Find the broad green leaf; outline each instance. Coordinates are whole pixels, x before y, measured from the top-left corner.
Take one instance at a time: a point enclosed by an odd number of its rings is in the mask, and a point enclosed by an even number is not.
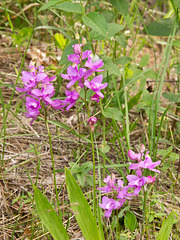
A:
[[[138,102],[142,94],[142,91],[141,91],[138,93],[133,97],[132,97],[128,103],[128,110],[131,110]],[[123,108],[122,111],[123,115],[125,115],[125,108]]]
[[[105,36],[106,38],[108,30],[107,25],[106,19],[105,19],[103,15],[102,15],[97,12],[92,12],[88,13],[85,17],[85,15],[82,16],[82,20],[84,24],[101,35]]]
[[[124,222],[126,227],[127,228],[132,232],[136,229],[137,225],[137,221],[136,217],[132,212],[128,211],[126,213]]]
[[[120,76],[120,71],[118,66],[114,63],[112,61],[110,58],[102,57],[104,64],[103,68],[107,70],[108,72],[109,70],[109,75],[112,75],[113,74],[117,76]]]
[[[127,15],[128,11],[128,6],[129,4],[127,0],[110,0],[110,1],[113,6],[120,14]]]
[[[143,73],[143,75],[145,78],[156,79],[157,75],[157,73],[153,70],[152,69],[148,69],[147,71]]]
[[[115,19],[116,18],[116,14],[111,10],[103,10],[105,11],[101,11],[101,13],[105,18],[108,23],[112,23]]]
[[[174,93],[166,92],[161,95],[166,99],[167,99],[171,102],[179,103],[180,101],[180,93]]]
[[[148,54],[144,55],[141,59],[141,60],[139,64],[140,67],[144,67],[148,64],[150,56],[151,55]]]
[[[102,35],[97,32],[93,30],[92,31],[91,29],[90,34],[91,39],[96,40],[101,40],[108,39],[108,35]]]
[[[116,108],[108,107],[104,109],[102,113],[103,113],[103,117],[104,115],[105,117],[113,119],[119,121],[123,121],[123,116],[122,112],[118,109]]]
[[[95,40],[100,40],[109,39],[120,31],[124,28],[124,26],[116,23],[108,23],[107,26],[108,30],[108,34],[106,35],[102,35],[96,31],[92,30],[90,33],[90,37]]]
[[[58,3],[66,1],[67,0],[58,0],[60,1],[56,0],[52,0],[48,2],[42,6],[39,10],[40,11],[44,10],[49,9]]]
[[[119,32],[123,29],[124,29],[124,26],[116,23],[108,23],[107,25],[108,29],[108,33],[109,37],[111,37],[118,33]]]
[[[172,211],[169,215],[167,219],[164,220],[162,226],[156,239],[157,240],[168,240],[173,226],[174,215],[174,211]]]
[[[155,21],[151,23],[146,27],[148,32],[150,35],[159,36],[169,36],[171,34],[173,27],[174,22],[173,19],[169,18],[165,18],[167,19],[162,19],[159,21]]]
[[[70,171],[66,168],[65,171],[66,179],[66,183],[68,194],[70,201],[71,207],[75,215],[75,217],[81,230],[83,235],[86,240],[100,240],[100,237],[95,218],[94,217],[90,207],[82,191],[72,175],[71,175]]]
[[[115,36],[115,40],[120,44],[122,44],[120,45],[124,48],[126,48],[127,44],[126,38],[124,34],[123,33],[119,33],[119,34]]]
[[[133,60],[131,58],[126,56],[123,56],[119,58],[115,61],[117,65],[118,64],[122,64],[123,66],[131,62]]]
[[[75,3],[67,1],[60,3],[53,6],[53,8],[62,10],[68,12],[77,13],[82,14],[83,12],[82,7],[80,3]]]
[[[38,215],[44,225],[45,225],[52,236],[54,240],[68,240],[69,238],[67,233],[63,225],[61,218],[60,219],[54,210],[51,205],[45,197],[41,192],[35,185],[34,187],[34,196],[37,209]]]

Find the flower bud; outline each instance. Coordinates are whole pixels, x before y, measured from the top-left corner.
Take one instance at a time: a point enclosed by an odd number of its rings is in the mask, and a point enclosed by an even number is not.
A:
[[[145,151],[145,147],[144,144],[141,144],[140,148],[140,152],[143,153]]]
[[[83,36],[82,39],[82,46],[84,47],[85,46],[87,42],[85,38]]]
[[[79,55],[81,54],[81,45],[79,44],[75,44],[74,46],[73,44],[73,48],[74,54]]]
[[[92,132],[94,131],[94,126],[97,121],[97,118],[92,116],[92,117],[89,118],[88,121],[90,123],[90,127]]]
[[[78,32],[75,33],[75,37],[78,41],[80,38],[80,37],[78,33]]]
[[[151,183],[155,182],[156,178],[154,175],[154,177],[150,176],[147,176],[147,183]]]
[[[134,151],[130,150],[128,152],[128,157],[132,160],[136,160],[138,157],[138,153],[137,155]]]

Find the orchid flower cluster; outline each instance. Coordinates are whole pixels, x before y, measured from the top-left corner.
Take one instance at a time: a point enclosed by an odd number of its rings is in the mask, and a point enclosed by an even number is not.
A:
[[[129,169],[134,170],[135,170],[136,175],[127,175],[126,177],[128,181],[128,185],[124,187],[124,182],[120,180],[115,181],[117,180],[114,174],[112,174],[112,178],[110,175],[102,181],[108,185],[104,186],[106,187],[98,188],[103,193],[108,193],[113,192],[113,196],[115,196],[116,200],[112,199],[114,198],[109,198],[105,196],[103,196],[102,201],[102,203],[98,205],[105,210],[105,217],[110,217],[113,210],[116,209],[120,209],[126,200],[131,199],[131,197],[136,196],[138,195],[142,188],[143,187],[145,192],[146,190],[147,184],[149,184],[155,182],[156,177],[148,176],[143,176],[144,169],[148,169],[151,171],[155,172],[160,173],[160,171],[154,168],[160,165],[161,161],[153,162],[149,155],[149,152],[145,152],[145,146],[142,144],[140,147],[140,153],[136,153],[131,150],[128,151],[128,157],[132,160],[136,160],[139,162],[137,163],[128,163],[130,164]]]
[[[67,68],[67,74],[61,74],[62,78],[68,80],[67,89],[65,92],[66,98],[63,100],[57,99],[51,100],[55,92],[53,84],[55,77],[49,78],[45,72],[44,74],[44,66],[36,67],[30,63],[29,67],[31,71],[30,72],[24,71],[22,73],[22,81],[24,85],[24,88],[20,88],[16,87],[17,91],[25,93],[23,96],[26,96],[26,105],[27,111],[25,114],[27,118],[32,118],[31,124],[32,126],[33,121],[37,119],[41,112],[41,109],[44,103],[47,108],[52,107],[55,109],[64,111],[63,110],[64,107],[67,111],[74,106],[79,97],[79,93],[75,90],[70,91],[69,89],[77,82],[80,87],[85,89],[86,93],[88,89],[93,90],[94,93],[91,98],[92,101],[99,102],[101,98],[105,98],[101,90],[107,87],[108,83],[102,83],[103,79],[103,75],[101,74],[94,77],[94,73],[103,71],[106,69],[101,69],[104,64],[102,60],[97,55],[93,55],[92,51],[90,50],[83,51],[83,49],[86,44],[86,40],[82,37],[82,44],[76,44],[72,46],[74,53],[68,56],[68,60],[73,64]],[[97,120],[95,117],[92,117],[87,120],[90,124],[91,131],[94,131],[94,125]],[[89,80],[90,76],[93,76],[91,79],[93,80]],[[87,100],[80,98],[85,102]]]
[[[52,100],[51,98],[52,98],[55,92],[54,87],[52,82],[55,78],[55,76],[49,78],[46,73],[43,72],[44,68],[43,66],[35,67],[30,61],[29,67],[31,71],[30,72],[24,71],[22,73],[22,81],[24,85],[24,88],[20,88],[16,87],[17,91],[25,93],[23,96],[26,96],[26,105],[27,111],[25,114],[27,118],[32,118],[31,124],[32,126],[33,121],[37,119],[40,114],[40,111],[44,103],[47,107],[51,106],[55,109],[62,109],[62,108],[64,104],[60,99],[56,99]]]
[[[97,72],[101,72],[105,70],[106,69],[100,69],[102,68],[104,64],[102,60],[97,55],[93,55],[92,51],[90,50],[83,51],[83,49],[86,44],[86,41],[83,37],[82,42],[82,44],[76,44],[72,46],[74,54],[69,55],[68,58],[69,61],[72,62],[72,66],[67,67],[67,74],[61,74],[61,77],[67,80],[69,80],[69,82],[66,87],[68,89],[72,86],[77,82],[78,84],[81,88],[85,88],[86,92],[88,88],[89,89],[93,90],[94,94],[91,98],[92,101],[99,102],[100,98],[104,98],[104,95],[99,91],[107,87],[108,83],[106,83],[102,84],[103,79],[103,75],[102,74],[95,76],[90,82],[89,77],[94,74],[93,73]],[[65,92],[66,96],[72,96],[70,105],[66,108],[67,111],[74,105],[77,100],[79,96],[79,93],[74,90],[75,91],[70,91],[66,90]]]

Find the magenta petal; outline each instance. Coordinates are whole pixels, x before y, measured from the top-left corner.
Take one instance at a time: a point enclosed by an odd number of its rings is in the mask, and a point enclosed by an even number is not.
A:
[[[135,175],[127,175],[126,178],[127,178],[129,182],[131,182],[135,181],[139,179],[139,177]]]
[[[66,111],[69,111],[70,108],[74,106],[73,105],[76,103],[74,102],[70,104],[69,104],[66,109]]]
[[[100,91],[96,91],[94,92],[102,98],[104,98],[104,96]]]
[[[49,95],[53,93],[54,93],[54,86],[52,85],[47,85],[43,91],[44,96],[45,95]]]
[[[89,81],[87,79],[84,83],[84,85],[90,89],[91,89],[91,86]]]
[[[92,54],[92,51],[91,50],[87,50],[82,53],[82,58],[83,60],[89,57],[90,54]]]
[[[73,66],[69,66],[67,69],[67,74],[72,76],[77,75],[78,70],[77,69],[72,67]]]
[[[78,80],[75,79],[73,80],[72,80],[68,83],[66,87],[69,89],[73,84],[74,86],[74,83]]]
[[[134,151],[130,150],[128,152],[128,156],[131,160],[135,160],[138,159],[138,153],[137,155]]]
[[[96,83],[101,84],[103,79],[103,75],[101,74],[97,76],[93,78],[94,79],[90,82],[92,83]]]
[[[108,84],[109,83],[103,83],[105,84],[101,84],[100,89],[100,90],[106,88]]]
[[[28,81],[34,77],[34,74],[31,72],[29,72],[23,71],[22,74],[22,78],[23,82],[30,82]]]
[[[84,78],[85,80],[88,79],[89,76],[92,75],[93,71],[94,70],[91,69],[87,70],[84,74]]]
[[[134,194],[135,195],[137,196],[141,190],[141,186],[139,187],[135,187]]]
[[[135,163],[133,165],[132,163],[129,167],[129,169],[130,169],[134,170],[139,168],[139,164]]]
[[[137,169],[136,173],[138,177],[141,177],[142,176],[142,172],[141,169]]]
[[[47,74],[43,73],[38,73],[36,77],[37,77],[38,82],[41,81],[47,77]]]
[[[64,79],[70,80],[71,79],[69,75],[65,74],[61,74],[61,77]]]
[[[43,93],[38,89],[34,89],[30,92],[35,96],[38,97],[43,96]]]
[[[110,217],[112,213],[112,209],[110,210],[106,210],[105,213],[105,217],[109,218]]]
[[[74,54],[70,54],[72,55],[69,55],[68,60],[74,63],[79,64],[80,63],[80,59],[79,55]]]

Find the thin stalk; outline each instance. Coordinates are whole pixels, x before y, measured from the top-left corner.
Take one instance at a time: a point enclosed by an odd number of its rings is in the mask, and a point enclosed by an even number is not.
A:
[[[146,238],[146,240],[148,240],[148,229],[147,214],[146,204],[147,202],[147,190],[145,190],[145,187],[143,193],[144,191],[143,209],[143,222],[142,227],[143,228],[144,225],[145,226]],[[144,233],[144,229],[143,229],[142,230],[142,231],[141,235],[142,233],[141,237],[141,239]]]
[[[128,151],[130,148],[130,140],[129,133],[130,135],[129,126],[129,120],[128,109],[127,94],[125,79],[125,68],[124,66],[123,73],[123,81],[124,91],[125,105],[125,109],[126,123],[126,128],[125,126],[126,133],[126,137]]]
[[[93,213],[96,220],[96,184],[95,169],[95,159],[94,148],[93,133],[94,132],[90,131],[91,141],[92,150],[93,164]],[[86,99],[86,89],[85,91],[85,106],[87,110],[88,116],[89,119],[90,117],[90,110],[89,112],[90,106],[88,106]]]
[[[105,117],[103,116],[102,115],[103,119],[103,144],[104,148],[106,144],[106,134],[105,121]],[[102,100],[100,98],[100,104],[101,112],[103,112]],[[103,180],[105,177],[105,169],[103,169]],[[103,163],[105,166],[106,162],[105,158],[103,158],[103,159]]]
[[[95,169],[95,159],[94,148],[93,133],[91,130],[91,140],[92,148],[93,164],[93,213],[96,220],[96,184]]]
[[[45,118],[46,127],[48,132],[49,142],[50,151],[52,163],[53,171],[54,180],[55,190],[57,205],[59,213],[59,216],[61,216],[61,214],[59,206],[60,205],[59,203],[58,194],[56,181],[56,177],[55,166],[53,153],[52,148],[52,142],[51,135],[47,119],[47,115]]]

